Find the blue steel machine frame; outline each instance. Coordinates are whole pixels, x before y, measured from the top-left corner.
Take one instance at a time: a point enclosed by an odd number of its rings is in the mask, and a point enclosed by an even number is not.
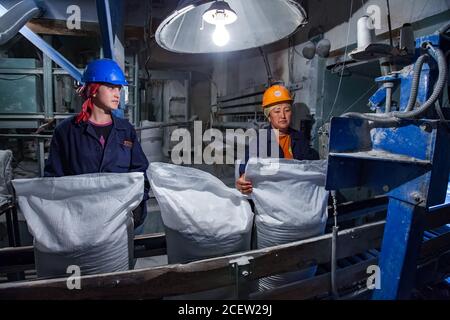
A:
[[[350,114],[331,119],[329,158],[326,187],[329,191],[362,186],[370,187],[378,194],[387,194],[389,198],[388,210],[379,263],[381,280],[381,287],[373,293],[372,299],[408,299],[414,287],[418,259],[425,229],[427,216],[431,208],[444,203],[447,189],[450,165],[450,129],[449,122],[443,119],[436,118],[430,110],[424,110],[419,118],[391,118]],[[390,112],[390,101],[383,105],[384,101],[392,97],[386,88],[400,87],[401,92],[397,115],[410,110],[406,110],[413,84],[413,65],[409,65],[399,73],[376,79],[379,83],[391,82],[392,86],[383,86],[369,100],[372,107],[380,110],[380,113]],[[448,85],[446,64],[439,69],[436,62],[428,56],[428,65],[423,65],[417,92],[417,103],[423,105],[433,94],[433,87],[437,85],[439,75],[445,78],[445,90]],[[432,55],[435,50],[449,51],[450,44],[449,39],[442,35],[436,34],[417,39],[415,60],[428,51]]]

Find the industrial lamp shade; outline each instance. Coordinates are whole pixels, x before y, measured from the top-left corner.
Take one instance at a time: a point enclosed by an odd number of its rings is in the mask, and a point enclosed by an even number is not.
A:
[[[238,51],[263,46],[287,37],[294,33],[297,29],[307,23],[306,12],[299,1],[293,0],[216,0],[181,0],[176,10],[161,23],[156,32],[156,40],[161,47],[172,52],[185,53],[205,53]],[[211,40],[217,26],[204,20],[204,16],[215,3],[230,9],[238,16],[233,22],[225,25],[226,31],[229,35],[229,41],[224,45],[219,46]]]
[[[230,8],[229,4],[225,1],[215,1],[211,6],[203,15],[203,19],[207,22],[211,24],[217,24],[217,17],[216,19],[217,12],[222,12],[226,18],[223,22],[225,25],[233,23],[238,19],[234,10]]]

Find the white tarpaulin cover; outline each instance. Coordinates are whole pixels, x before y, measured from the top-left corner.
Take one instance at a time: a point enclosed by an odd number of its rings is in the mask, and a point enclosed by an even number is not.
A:
[[[74,176],[12,180],[16,193],[20,208],[26,219],[30,233],[34,236],[36,267],[38,276],[61,276],[66,275],[68,265],[78,265],[81,269],[81,275],[129,270],[133,252],[133,221],[131,211],[136,208],[143,199],[144,187],[144,178],[143,173],[100,173]]]
[[[246,168],[246,179],[251,181],[253,186],[252,199],[254,200],[257,213],[255,220],[257,235],[257,248],[263,248],[288,243],[323,234],[326,225],[327,217],[328,192],[325,188],[326,169],[327,165],[326,161],[304,161],[280,159],[270,159],[253,158],[248,161]],[[298,272],[292,272],[279,276],[275,276],[261,279],[259,283],[261,290],[271,288],[314,275],[315,267]]]

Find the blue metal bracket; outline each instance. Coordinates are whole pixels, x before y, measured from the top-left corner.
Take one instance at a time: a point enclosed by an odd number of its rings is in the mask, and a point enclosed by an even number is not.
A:
[[[372,111],[373,110],[374,111],[381,106],[381,105],[386,99],[386,88],[382,87],[380,87],[369,99],[369,105]]]
[[[385,108],[383,104],[386,100],[387,95],[386,86],[381,86],[369,99],[369,107],[370,107],[372,111],[381,110],[379,111],[384,112]],[[380,77],[375,79],[376,82],[383,84],[389,82],[393,83],[392,87],[392,91],[395,91],[399,83],[399,79],[396,73],[393,75],[386,76]]]

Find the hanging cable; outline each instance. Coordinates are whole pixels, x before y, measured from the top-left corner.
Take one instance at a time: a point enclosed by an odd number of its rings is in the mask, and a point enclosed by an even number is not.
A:
[[[339,82],[335,98],[329,114],[324,122],[326,123],[332,115],[333,111],[338,99],[340,93],[342,82],[345,66],[345,61],[347,57],[348,48],[350,31],[351,24],[350,23],[352,15],[353,7],[353,0],[351,0],[349,17],[348,22],[347,38],[346,41],[344,57],[344,62],[343,64]]]
[[[427,54],[422,54],[418,59],[414,67],[413,78],[411,86],[411,90],[409,99],[406,109],[405,107],[405,111],[410,111],[414,109],[416,102],[420,80],[422,68],[423,65],[429,57],[429,55]]]
[[[347,112],[349,110],[359,102],[369,93],[378,85],[375,83],[354,102],[348,107],[343,111],[343,113]]]
[[[442,92],[443,89],[447,82],[448,69],[447,67],[446,58],[441,50],[432,46],[429,42],[426,47],[428,53],[437,63],[439,72],[438,79],[434,88],[433,92],[426,102],[419,107],[410,111],[399,111],[381,114],[368,113],[362,114],[353,112],[344,114],[343,117],[350,117],[363,119],[383,123],[398,123],[402,119],[413,119],[419,117],[431,107],[437,100]]]
[[[273,78],[272,73],[269,62],[267,58],[267,56],[262,47],[259,47],[259,50],[264,61],[265,66],[267,74],[268,81],[268,85],[271,86],[273,82]]]

